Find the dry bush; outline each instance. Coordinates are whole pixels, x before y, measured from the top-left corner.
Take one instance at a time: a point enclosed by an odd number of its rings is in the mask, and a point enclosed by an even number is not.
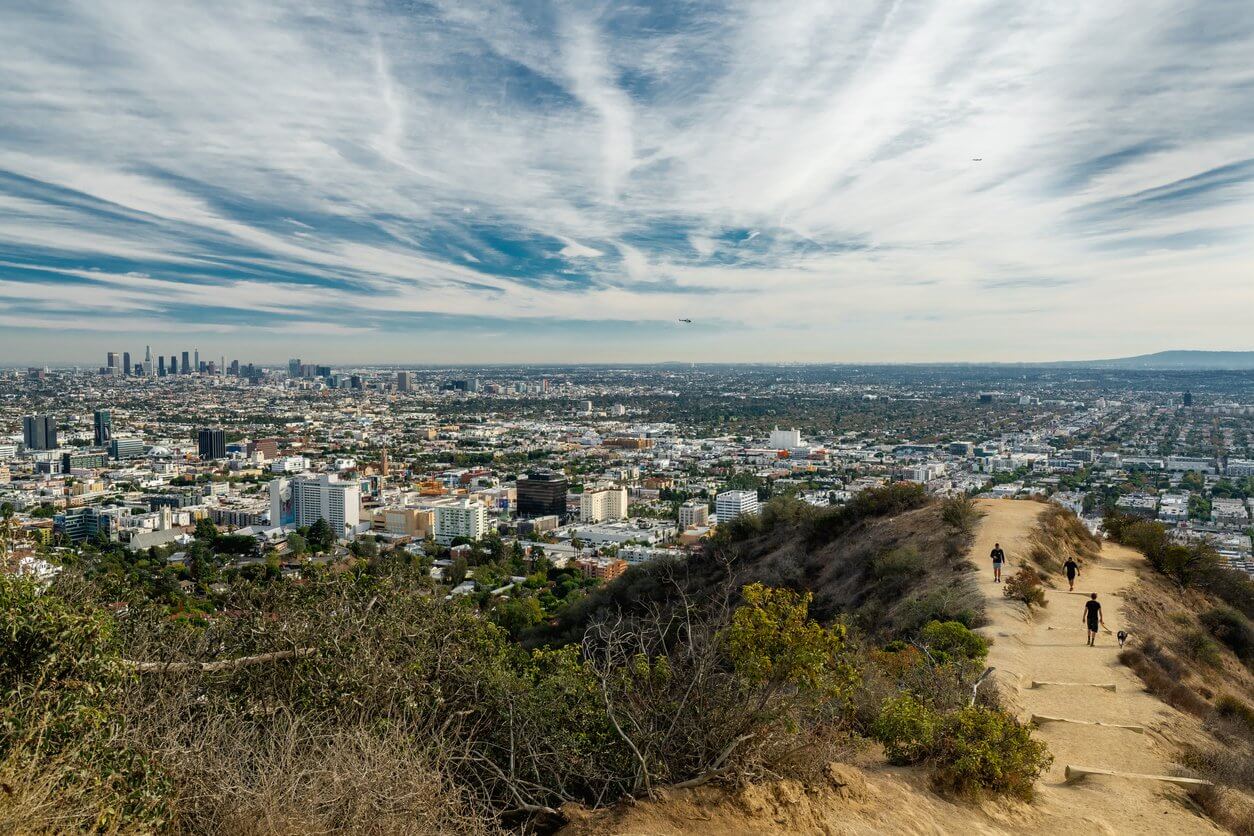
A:
[[[1202,718],[1210,711],[1210,704],[1195,691],[1176,677],[1146,653],[1143,646],[1142,650],[1131,648],[1123,650],[1119,655],[1119,660],[1134,671],[1143,682],[1148,690],[1179,710]]]
[[[1190,796],[1213,820],[1237,834],[1254,834],[1254,769],[1254,755],[1249,746],[1213,746],[1191,747],[1185,750],[1182,757],[1182,763],[1198,776],[1213,782],[1214,786],[1202,786],[1190,791]]]
[[[1100,539],[1091,533],[1083,523],[1073,512],[1054,503],[1047,503],[1029,537],[1028,558],[1048,574],[1059,571],[1066,557],[1073,556],[1082,564],[1087,559],[1096,558],[1100,553]]]
[[[1003,596],[1022,602],[1030,609],[1034,606],[1045,606],[1047,602],[1040,574],[1033,567],[1025,566],[1003,581]]]
[[[257,723],[239,719],[213,721],[180,749],[163,754],[174,781],[177,824],[187,834],[223,834],[227,836],[259,836],[273,834],[351,832],[361,834],[486,834],[500,832],[492,812],[482,808],[464,787],[458,787],[446,758],[429,744],[398,728],[370,730],[357,725],[339,729],[333,721],[281,716],[270,722]]]

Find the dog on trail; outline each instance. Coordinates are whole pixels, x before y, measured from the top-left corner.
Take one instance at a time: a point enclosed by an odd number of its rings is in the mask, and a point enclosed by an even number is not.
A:
[[[1129,634],[1124,630],[1120,629],[1117,633],[1117,638],[1120,648],[1123,648]]]

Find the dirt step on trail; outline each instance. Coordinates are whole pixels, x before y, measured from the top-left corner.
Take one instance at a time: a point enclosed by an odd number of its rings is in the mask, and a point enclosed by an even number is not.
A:
[[[993,641],[988,663],[998,669],[997,681],[1013,710],[1026,722],[1033,714],[1082,721],[1086,723],[1046,722],[1035,732],[1048,745],[1056,760],[1038,785],[1041,820],[1032,827],[1036,833],[1181,834],[1213,834],[1226,832],[1195,812],[1177,785],[1100,775],[1068,785],[1064,771],[1067,765],[1149,775],[1169,775],[1175,766],[1154,731],[1172,718],[1174,710],[1146,691],[1138,678],[1118,661],[1118,645],[1114,635],[1123,625],[1120,590],[1135,583],[1144,559],[1132,549],[1105,542],[1099,559],[1086,561],[1076,584],[1076,594],[1069,594],[1063,576],[1053,579],[1062,589],[1046,589],[1047,605],[1027,616],[1022,605],[1004,598],[1002,585],[993,582],[990,552],[997,541],[1008,555],[1002,578],[1008,578],[1026,562],[1030,535],[1044,506],[1035,501],[979,500],[984,516],[978,526],[970,557],[979,569],[979,584],[987,599],[990,624],[980,631]],[[1108,632],[1100,633],[1095,647],[1088,647],[1082,616],[1089,593],[1097,592]],[[1031,689],[1032,681],[1071,683]],[[1087,722],[1145,727],[1143,732]],[[1113,692],[1089,684],[1115,684]]]

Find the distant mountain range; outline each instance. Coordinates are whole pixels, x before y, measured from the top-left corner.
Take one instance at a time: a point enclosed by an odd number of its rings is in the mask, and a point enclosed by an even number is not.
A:
[[[1228,351],[1172,350],[1137,356],[1099,360],[1062,362],[1050,365],[1078,366],[1096,368],[1162,370],[1221,370],[1254,371],[1254,351]]]

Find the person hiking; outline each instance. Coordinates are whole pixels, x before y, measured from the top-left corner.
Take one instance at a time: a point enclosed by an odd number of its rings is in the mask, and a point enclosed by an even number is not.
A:
[[[1079,566],[1073,557],[1069,557],[1063,567],[1066,573],[1069,584],[1069,591],[1074,591],[1074,586],[1075,580],[1079,573]]]
[[[1095,646],[1095,639],[1100,627],[1104,627],[1104,621],[1101,610],[1101,606],[1097,599],[1097,593],[1091,593],[1090,600],[1085,603],[1085,611],[1082,620],[1087,624],[1087,646]]]
[[[1005,560],[1005,554],[999,543],[995,543],[994,547],[990,554],[992,560],[994,573],[994,579],[995,583],[1001,583],[1001,576],[1002,566]]]

